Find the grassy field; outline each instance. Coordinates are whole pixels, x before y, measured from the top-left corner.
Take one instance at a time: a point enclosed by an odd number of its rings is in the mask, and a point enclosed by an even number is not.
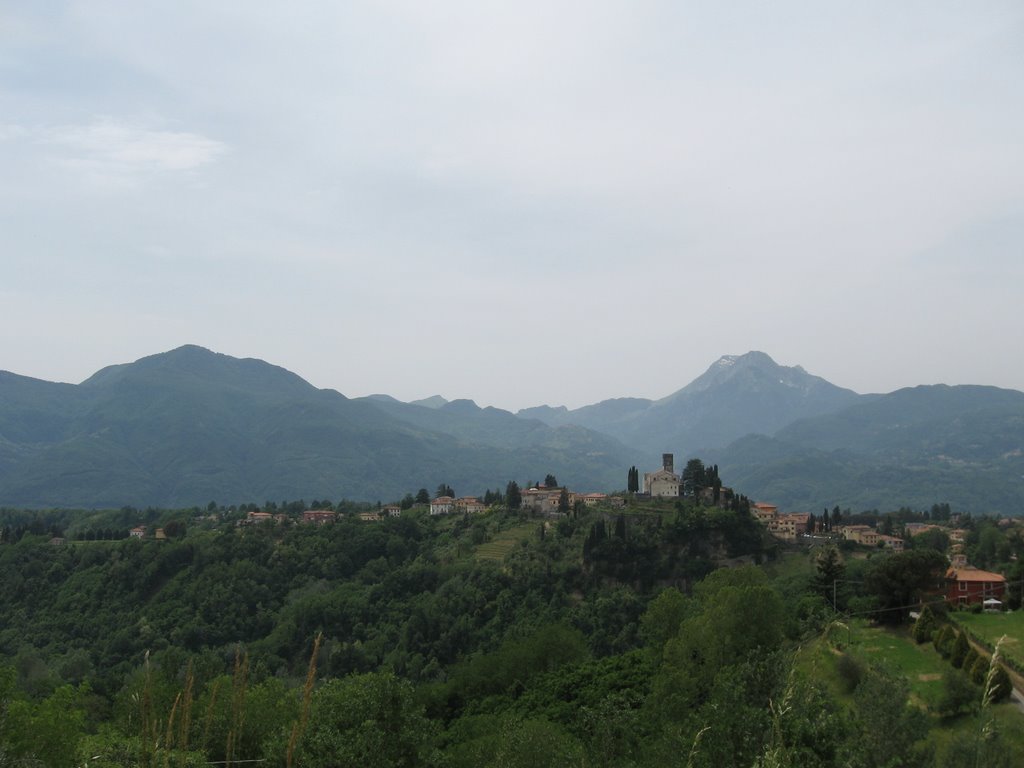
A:
[[[928,711],[942,694],[943,678],[952,668],[934,649],[931,643],[917,645],[907,632],[871,626],[861,619],[832,628],[833,641],[859,658],[882,663],[904,675],[910,686],[912,701]],[[1024,716],[1013,704],[1005,703],[993,707],[981,716],[964,715],[944,721],[933,714],[929,718],[932,726],[931,737],[940,753],[953,737],[978,733],[990,715],[1013,756],[1024,756]],[[821,638],[806,645],[798,658],[798,668],[805,674],[811,675],[827,685],[840,700],[849,700],[837,671],[838,652]]]
[[[839,648],[867,661],[883,664],[902,674],[908,681],[913,699],[920,705],[935,705],[941,692],[943,675],[951,669],[930,643],[918,646],[905,630],[901,631],[869,625],[864,619],[835,624],[830,634]],[[839,654],[821,639],[807,646],[800,664],[805,671],[824,681],[838,694],[842,687],[834,666]]]
[[[473,555],[479,560],[488,560],[500,562],[524,539],[528,539],[537,536],[538,522],[527,522],[497,533],[491,541],[479,545]]]
[[[1005,655],[1014,659],[1019,665],[1024,666],[1024,610],[1005,613],[989,613],[974,614],[966,612],[956,612],[949,614],[956,622],[969,629],[976,635],[994,645],[1005,635],[1001,650]]]
[[[854,652],[866,660],[887,664],[899,670],[908,680],[914,699],[926,705],[934,705],[941,696],[943,675],[951,669],[930,643],[919,645],[910,637],[908,631],[869,626],[863,620],[852,622],[852,644]]]

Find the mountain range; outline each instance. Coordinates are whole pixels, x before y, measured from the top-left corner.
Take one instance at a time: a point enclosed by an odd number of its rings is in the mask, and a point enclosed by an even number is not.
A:
[[[921,386],[882,395],[859,395],[796,367],[781,367],[762,351],[721,358],[690,384],[660,400],[621,397],[576,409],[542,406],[511,412],[438,396],[406,404],[384,394],[351,399],[335,391],[317,389],[292,372],[259,360],[235,358],[190,345],[125,364],[106,367],[78,385],[53,383],[0,371],[0,504],[14,506],[118,507],[123,505],[171,507],[306,498],[390,501],[445,482],[461,494],[479,494],[515,479],[522,485],[551,473],[576,490],[615,490],[624,487],[627,467],[657,468],[661,453],[676,453],[678,467],[692,455],[717,464],[726,483],[750,497],[811,511],[836,504],[856,510],[951,503],[957,510],[1017,514],[1024,484],[1024,393],[984,386]]]

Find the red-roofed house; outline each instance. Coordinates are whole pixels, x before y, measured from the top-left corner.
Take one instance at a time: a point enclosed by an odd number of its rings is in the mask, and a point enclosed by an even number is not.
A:
[[[951,567],[947,570],[946,577],[947,588],[946,593],[947,602],[954,604],[970,604],[981,603],[989,599],[1003,601],[1006,588],[1006,578],[1000,574],[981,570],[969,566],[959,568]]]

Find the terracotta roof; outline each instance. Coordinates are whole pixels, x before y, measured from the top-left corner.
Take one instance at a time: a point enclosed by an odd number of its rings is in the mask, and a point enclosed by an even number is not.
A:
[[[947,572],[947,578],[959,581],[996,582],[1005,582],[1006,580],[1004,576],[1000,574],[981,570],[975,568],[967,567],[958,569],[951,567]]]

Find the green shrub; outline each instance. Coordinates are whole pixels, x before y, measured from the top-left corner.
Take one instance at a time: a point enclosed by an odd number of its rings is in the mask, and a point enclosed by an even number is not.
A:
[[[997,664],[987,685],[986,694],[987,699],[995,703],[999,703],[1008,699],[1013,691],[1012,684],[1008,674],[1003,666]]]
[[[956,670],[950,670],[943,678],[943,688],[935,707],[936,713],[943,717],[952,717],[962,714],[972,712],[980,703],[980,690],[972,684],[969,678],[961,672]]]
[[[926,642],[931,641],[938,627],[938,623],[932,610],[929,605],[925,605],[922,610],[913,628],[913,637],[918,644],[922,644]]]
[[[975,653],[975,659],[968,669],[965,659],[964,670],[969,672],[970,677],[973,682],[978,685],[984,685],[990,666],[990,659],[983,655]]]
[[[969,645],[968,649],[962,660],[960,667],[968,676],[972,676],[972,670],[973,666],[980,656],[977,651],[973,646]]]
[[[863,663],[849,654],[845,653],[839,656],[837,663],[837,672],[843,684],[845,691],[849,693],[855,690],[862,680],[865,673],[865,667]]]
[[[948,659],[952,651],[952,645],[955,638],[955,632],[949,624],[944,624],[933,637],[933,643],[936,650],[944,659]]]
[[[957,669],[961,668],[966,657],[970,647],[964,632],[961,631],[956,633],[956,637],[952,644],[950,654],[950,663]]]

